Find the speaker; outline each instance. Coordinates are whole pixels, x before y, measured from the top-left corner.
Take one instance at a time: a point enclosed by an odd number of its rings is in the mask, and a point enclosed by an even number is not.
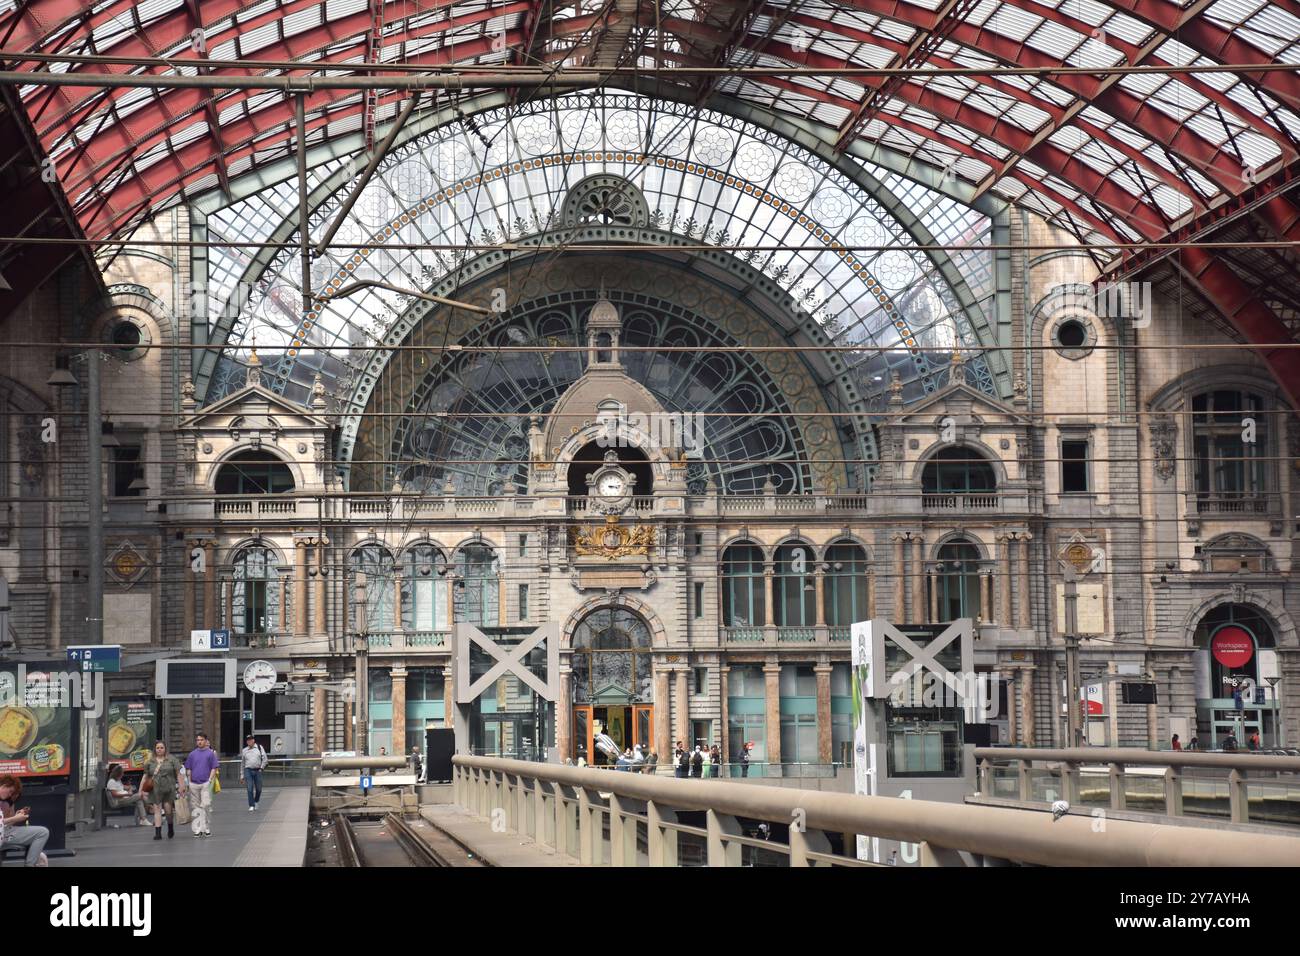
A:
[[[426,769],[426,783],[451,782],[453,773],[452,758],[455,752],[455,742],[454,729],[450,728],[426,729],[424,762]]]

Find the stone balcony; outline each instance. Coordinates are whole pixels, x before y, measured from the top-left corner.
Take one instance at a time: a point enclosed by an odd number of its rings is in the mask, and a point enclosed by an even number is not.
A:
[[[847,644],[850,639],[850,628],[846,626],[833,626],[821,625],[802,627],[765,626],[734,626],[721,628],[722,644],[743,646],[752,645],[798,645],[821,646]]]

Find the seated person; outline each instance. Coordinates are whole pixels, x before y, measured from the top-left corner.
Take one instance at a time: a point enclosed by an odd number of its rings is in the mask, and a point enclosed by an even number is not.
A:
[[[123,766],[119,764],[111,768],[106,786],[106,793],[109,806],[116,809],[134,804],[136,820],[139,825],[149,825],[145,817],[144,794],[136,792],[134,788],[123,783]]]

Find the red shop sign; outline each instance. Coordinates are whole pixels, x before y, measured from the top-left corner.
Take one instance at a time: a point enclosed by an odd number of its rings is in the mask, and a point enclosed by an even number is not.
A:
[[[1214,657],[1222,666],[1235,669],[1243,666],[1253,657],[1254,643],[1249,633],[1240,627],[1229,625],[1222,628],[1215,633],[1211,642],[1211,650]]]

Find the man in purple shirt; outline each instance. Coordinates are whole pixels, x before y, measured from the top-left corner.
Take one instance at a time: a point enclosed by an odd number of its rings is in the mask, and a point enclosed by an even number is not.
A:
[[[196,737],[196,748],[187,757],[184,766],[187,775],[192,814],[191,825],[193,834],[198,837],[211,835],[210,824],[213,777],[219,767],[219,759],[210,746],[206,735],[200,732]]]

